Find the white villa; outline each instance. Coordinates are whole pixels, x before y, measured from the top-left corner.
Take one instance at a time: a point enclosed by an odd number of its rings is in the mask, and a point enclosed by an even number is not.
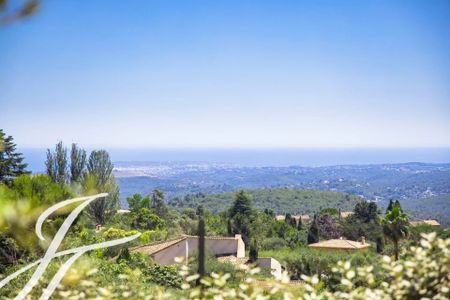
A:
[[[153,243],[148,245],[140,246],[130,249],[131,251],[144,253],[153,259],[155,263],[162,265],[171,265],[176,263],[174,258],[181,257],[187,262],[189,255],[198,250],[198,236],[193,236],[183,235],[183,236],[165,241]],[[233,237],[205,237],[205,244],[206,252],[212,253],[221,261],[231,263],[236,266],[242,265],[248,262],[248,258],[245,257],[245,245],[240,234]],[[280,263],[276,260],[272,258],[259,258],[255,265],[262,268],[270,268],[273,276],[277,277],[281,276],[282,268]]]

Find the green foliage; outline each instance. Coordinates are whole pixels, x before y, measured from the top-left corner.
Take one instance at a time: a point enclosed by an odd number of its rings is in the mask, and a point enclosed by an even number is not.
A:
[[[167,217],[168,211],[167,205],[166,205],[164,200],[165,196],[163,192],[157,189],[156,189],[152,192],[151,203],[151,207],[154,212],[160,217],[163,218]]]
[[[86,166],[86,151],[78,147],[76,143],[72,143],[70,157],[70,179],[71,183],[80,183],[84,174]]]
[[[163,220],[147,208],[141,208],[141,209],[137,211],[132,213],[134,215],[134,219],[133,224],[135,228],[146,230],[153,230],[158,229],[162,227],[164,223]]]
[[[268,209],[278,214],[283,214],[287,212],[294,214],[300,213],[303,214],[313,214],[326,207],[345,210],[351,210],[357,202],[363,200],[356,196],[352,196],[342,193],[329,191],[291,189],[279,189],[268,189],[246,190],[245,192],[251,197],[253,206],[260,210]],[[195,207],[198,205],[202,205],[214,213],[218,213],[227,209],[232,205],[238,192],[232,193],[227,193],[208,195],[188,195],[182,202],[168,202],[178,209],[189,207]]]
[[[235,199],[229,211],[229,217],[232,222],[232,234],[242,234],[243,241],[248,244],[255,219],[256,213],[253,208],[250,196],[242,190],[237,193]]]
[[[127,197],[126,199],[130,210],[133,211],[137,211],[143,208],[151,209],[151,201],[149,196],[141,197],[143,196],[139,194],[135,194],[131,197]]]
[[[360,221],[364,223],[375,222],[377,222],[378,218],[378,208],[375,202],[371,202],[361,201],[355,205],[354,212],[353,216]]]
[[[262,240],[261,243],[261,249],[264,250],[278,250],[284,248],[285,248],[289,245],[288,244],[284,238],[276,237],[270,237],[272,238],[267,238]]]
[[[325,208],[320,211],[320,215],[329,215],[334,217],[338,217],[340,216],[340,212],[339,210],[335,208],[331,208],[327,207],[328,208]]]
[[[96,151],[92,151],[89,158],[87,166],[87,173],[83,181],[83,187],[84,193],[90,195],[104,192],[108,193],[108,196],[98,199],[90,204],[87,209],[88,213],[95,219],[98,224],[105,224],[116,212],[119,206],[119,190],[112,172],[113,166],[108,153],[104,150],[100,150]]]
[[[112,228],[109,228],[103,232],[103,235],[105,239],[110,240],[117,239],[134,235],[140,232],[138,230],[134,230],[128,231],[122,229],[116,228],[110,227]]]
[[[146,231],[141,234],[139,238],[142,244],[148,244],[152,242],[164,240],[167,236],[167,232],[159,230],[149,230],[151,231]]]
[[[153,265],[146,269],[145,268],[144,274],[147,276],[148,280],[162,286],[173,287],[177,288],[181,286],[181,277],[178,272],[177,268],[174,266],[169,266]]]
[[[24,174],[29,174],[30,172],[26,171],[27,164],[23,163],[23,159],[22,154],[16,151],[16,145],[13,140],[12,136],[7,136],[0,128],[0,185],[3,184],[10,185],[14,178]]]

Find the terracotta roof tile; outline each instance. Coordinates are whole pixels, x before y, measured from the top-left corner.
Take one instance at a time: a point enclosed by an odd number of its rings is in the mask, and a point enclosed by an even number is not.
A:
[[[431,219],[429,220],[413,221],[410,222],[410,224],[414,227],[420,225],[425,225],[436,226],[440,226],[440,223],[435,220]]]

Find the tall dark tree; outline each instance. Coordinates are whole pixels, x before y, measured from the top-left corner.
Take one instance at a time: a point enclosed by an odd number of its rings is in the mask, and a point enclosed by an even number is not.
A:
[[[227,221],[227,232],[228,236],[232,236],[233,232],[233,227],[231,219],[228,218]]]
[[[71,153],[70,158],[71,156],[70,167],[70,181],[73,183],[77,183],[81,182],[83,174],[84,174],[86,166],[86,151],[78,147],[77,144],[73,143],[71,149]]]
[[[314,217],[309,229],[307,239],[308,244],[311,244],[319,242],[319,230],[318,226],[317,217],[315,214]]]
[[[258,259],[259,247],[257,241],[257,239],[252,239],[251,244],[250,242],[249,257],[249,261],[252,262],[252,263],[257,261]]]
[[[327,239],[333,239],[338,238],[343,235],[342,234],[342,229],[339,222],[336,221],[332,216],[328,214],[323,214],[325,215],[318,215],[315,220],[319,230],[319,236],[323,237]]]
[[[376,239],[376,252],[380,254],[383,252],[384,248],[384,241],[382,236],[378,236]]]
[[[198,218],[199,218],[198,225],[198,233],[199,237],[198,248],[198,273],[200,277],[199,278],[197,283],[199,284],[201,279],[205,276],[205,225],[204,214],[204,210],[202,206],[198,206],[197,210]]]
[[[17,177],[23,174],[27,174],[31,173],[26,170],[27,164],[23,163],[23,158],[22,154],[16,151],[16,145],[13,140],[12,136],[6,136],[2,129],[0,129],[0,184],[11,185],[12,180]]]
[[[386,210],[386,214],[390,211],[391,211],[394,205],[394,202],[392,198],[391,200],[390,198],[389,203]]]
[[[67,150],[64,146],[61,140],[55,147],[54,153],[49,149],[47,149],[47,159],[45,163],[46,167],[47,174],[53,181],[62,185],[68,182],[68,167]]]
[[[297,226],[297,229],[300,230],[303,228],[303,223],[301,215],[300,214]]]
[[[98,224],[103,224],[115,214],[119,206],[119,189],[112,173],[113,169],[113,165],[108,154],[105,150],[99,150],[97,151],[92,151],[89,157],[87,168],[87,173],[83,178],[83,187],[88,194],[105,192],[108,193],[108,197],[101,198],[94,201],[89,205],[87,210],[90,215],[95,219]]]
[[[285,216],[285,220],[284,218],[285,223],[290,225],[291,223],[291,221],[292,217],[290,213],[286,213]]]
[[[229,211],[229,217],[232,221],[233,225],[233,234],[242,234],[244,242],[248,245],[253,224],[255,220],[255,212],[252,206],[250,196],[242,190],[237,192],[232,206]]]
[[[399,201],[400,200],[395,200],[394,205],[394,206],[399,208],[401,212],[402,211],[403,213],[403,210]]]

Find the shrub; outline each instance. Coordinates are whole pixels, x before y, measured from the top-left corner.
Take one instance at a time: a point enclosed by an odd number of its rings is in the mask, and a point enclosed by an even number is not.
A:
[[[163,224],[163,220],[157,215],[153,213],[153,212],[146,208],[141,208],[138,212],[134,213],[135,218],[133,222],[134,227],[140,229],[148,230],[152,230],[160,228]]]
[[[288,246],[287,242],[283,239],[278,237],[271,237],[273,238],[268,238],[263,240],[261,243],[261,249],[264,250],[276,250],[284,248]]]

